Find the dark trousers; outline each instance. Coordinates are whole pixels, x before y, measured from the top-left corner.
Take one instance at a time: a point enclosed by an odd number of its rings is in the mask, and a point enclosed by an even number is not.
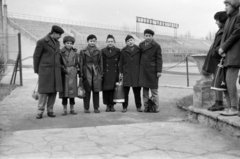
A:
[[[68,105],[68,98],[69,100],[70,105],[75,105],[75,98],[73,98],[63,97],[62,100],[62,105]]]
[[[112,106],[116,103],[113,102],[114,90],[106,90],[108,91],[103,91],[103,103],[108,106],[112,105],[110,106]]]
[[[86,95],[84,99],[83,97],[84,107],[84,109],[88,110],[89,108],[90,100],[91,96],[91,92],[92,92],[93,96],[93,101],[94,109],[98,109],[99,107],[99,92],[88,91],[86,91]]]
[[[137,108],[141,108],[142,104],[141,103],[141,87],[132,87],[134,95],[135,103],[135,104]],[[127,108],[128,106],[129,95],[130,87],[124,87],[125,102],[123,104],[123,108]]]

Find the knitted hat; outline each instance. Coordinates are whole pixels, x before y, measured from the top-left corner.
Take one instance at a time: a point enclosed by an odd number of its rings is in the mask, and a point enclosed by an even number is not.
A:
[[[240,6],[240,0],[224,0],[225,5],[227,3],[228,3],[234,8],[239,8]]]
[[[75,38],[71,36],[65,36],[63,39],[63,43],[70,42],[72,42],[74,44],[75,42]]]
[[[53,25],[52,28],[51,33],[56,32],[54,33],[63,34],[64,32],[64,30],[60,27],[56,25]]]
[[[94,39],[94,37],[97,41],[97,37],[94,35],[92,34],[87,37],[87,41],[91,40],[89,39]]]
[[[125,39],[125,43],[126,42],[130,39],[132,39],[130,38],[134,39],[133,36],[129,35],[127,35]]]
[[[214,16],[214,19],[217,20],[222,23],[225,24],[226,21],[228,17],[227,13],[224,11],[219,11],[221,12],[217,12]]]
[[[115,41],[115,38],[113,37],[114,36],[109,34],[107,37],[107,41],[110,37],[111,38]]]
[[[149,29],[147,29],[144,31],[144,35],[147,34],[149,34],[153,36],[154,35],[154,31]]]

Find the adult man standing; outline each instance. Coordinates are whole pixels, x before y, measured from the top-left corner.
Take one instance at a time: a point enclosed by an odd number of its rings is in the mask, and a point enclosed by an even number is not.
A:
[[[51,32],[45,37],[36,42],[37,43],[33,57],[34,71],[34,72],[38,74],[38,91],[39,95],[38,106],[38,110],[37,119],[41,119],[46,105],[47,105],[47,115],[50,117],[55,117],[55,114],[53,112],[53,108],[55,101],[57,92],[61,92],[63,90],[62,85],[61,71],[60,52],[60,44],[58,40],[64,32],[64,31],[61,27],[54,25],[52,28]]]
[[[158,86],[158,81],[160,76],[161,78],[162,66],[162,57],[161,48],[159,44],[155,42],[153,38],[155,32],[149,29],[144,30],[144,36],[145,40],[139,44],[139,46],[141,50],[140,71],[139,86],[143,87],[143,98],[145,110],[143,111],[147,112],[148,110],[149,88],[151,90],[152,98],[156,106],[156,112],[159,112],[159,107]]]

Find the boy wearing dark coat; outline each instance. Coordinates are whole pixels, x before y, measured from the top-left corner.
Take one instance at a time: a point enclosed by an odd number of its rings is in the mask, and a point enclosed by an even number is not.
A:
[[[138,46],[134,44],[134,39],[131,35],[127,35],[127,36],[125,39],[127,46],[122,49],[121,52],[119,67],[120,75],[119,74],[120,77],[118,78],[123,78],[124,93],[125,97],[125,101],[123,104],[123,108],[122,112],[124,113],[127,112],[128,103],[130,87],[132,87],[134,95],[136,107],[138,112],[142,112],[141,107],[142,106],[141,101],[141,86],[140,88],[138,84],[139,80],[139,71],[140,53],[141,53],[139,48]]]
[[[63,88],[63,92],[61,92],[59,93],[59,97],[62,98],[63,112],[63,116],[67,115],[67,107],[68,101],[69,99],[70,107],[70,114],[74,115],[78,114],[74,112],[75,99],[73,98],[77,97],[77,77],[79,66],[78,67],[79,63],[77,52],[78,51],[74,48],[73,47],[73,43],[74,45],[75,41],[74,37],[69,36],[65,36],[67,37],[64,37],[63,42],[65,46],[66,47],[62,48],[60,53],[62,62],[62,74]]]
[[[36,117],[37,119],[41,119],[46,106],[47,104],[47,114],[49,117],[53,117],[57,116],[53,113],[53,108],[56,98],[56,96],[57,92],[61,92],[63,88],[62,87],[61,65],[60,50],[60,45],[58,39],[60,39],[62,34],[64,33],[64,31],[61,27],[54,25],[52,28],[51,32],[45,37],[37,41],[37,44],[34,53],[33,58],[34,72],[39,75],[38,76],[38,91],[39,95],[38,106],[38,113]]]
[[[224,65],[226,73],[226,81],[227,91],[224,92],[229,109],[222,113],[220,113],[221,115],[230,116],[234,116],[238,114],[239,100],[236,83],[238,76],[240,65],[240,16],[239,12],[240,2],[239,0],[226,0],[224,1],[225,5],[225,8],[229,18],[227,20],[225,25],[223,34],[220,47],[218,51],[219,55],[220,55],[225,58]]]
[[[100,113],[99,108],[99,92],[102,91],[102,80],[103,68],[102,55],[101,50],[96,47],[97,37],[94,35],[89,35],[87,38],[88,46],[80,51],[80,71],[81,73],[80,78],[82,78],[83,86],[86,92],[86,96],[83,98],[84,106],[84,112],[86,113],[90,113],[89,109],[89,105],[91,96],[91,91],[93,95],[93,99],[94,111],[96,113]]]
[[[215,37],[214,41],[208,53],[202,69],[204,74],[213,74],[215,77],[215,75],[218,63],[219,64],[222,57],[218,54],[218,50],[220,46],[221,40],[223,33],[223,29],[226,21],[228,17],[226,12],[224,11],[220,11],[222,12],[217,12],[214,16],[215,21],[216,19],[216,24],[218,25],[219,29],[216,34]],[[214,105],[207,109],[210,111],[219,111],[224,110],[223,101],[223,92],[221,91],[215,91],[216,100]]]
[[[115,86],[119,76],[118,64],[120,59],[120,49],[119,49],[114,46],[115,42],[115,40],[113,36],[108,34],[107,39],[106,41],[108,46],[102,49],[103,65],[103,103],[107,106],[106,111],[107,112],[115,112],[113,98]]]
[[[141,42],[139,45],[141,52],[140,72],[139,79],[139,86],[143,87],[143,98],[145,110],[143,111],[148,112],[149,88],[151,91],[152,97],[154,104],[155,102],[156,109],[155,113],[159,112],[159,104],[158,87],[158,83],[160,76],[161,78],[162,66],[162,56],[161,49],[160,45],[156,42],[155,42],[153,38],[155,32],[147,28],[144,32],[145,41]]]

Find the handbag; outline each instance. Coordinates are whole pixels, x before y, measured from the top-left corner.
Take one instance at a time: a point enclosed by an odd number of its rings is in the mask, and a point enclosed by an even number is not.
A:
[[[86,93],[83,87],[82,79],[80,78],[79,82],[78,91],[78,96],[77,97],[81,99],[85,98],[86,94]]]
[[[39,98],[38,87],[38,82],[37,82],[32,94],[32,98],[36,100],[40,99]]]
[[[219,91],[226,91],[227,89],[225,78],[226,77],[224,68],[223,63],[224,63],[224,59],[223,57],[217,67],[214,78],[213,80],[211,89]]]
[[[125,101],[124,92],[123,83],[123,79],[122,78],[118,80],[120,81],[116,83],[116,86],[114,91],[113,102],[118,103],[124,103]]]
[[[156,105],[153,100],[153,97],[150,97],[147,102],[148,107],[146,109],[145,107],[145,112],[149,112],[152,113],[156,112],[156,107],[157,109]]]

